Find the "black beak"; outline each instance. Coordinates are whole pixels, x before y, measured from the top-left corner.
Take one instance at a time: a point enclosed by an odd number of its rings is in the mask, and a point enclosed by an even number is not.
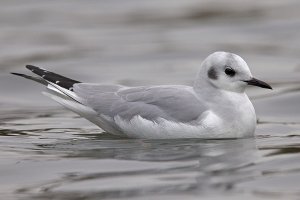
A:
[[[249,85],[257,86],[262,88],[271,89],[273,88],[268,84],[255,78],[252,78],[252,79],[245,81],[243,82],[245,82]]]

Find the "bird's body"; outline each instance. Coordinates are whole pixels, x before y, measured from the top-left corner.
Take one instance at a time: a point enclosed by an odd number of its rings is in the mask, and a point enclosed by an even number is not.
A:
[[[21,74],[14,74],[34,80],[47,86],[47,90],[45,94],[65,107],[73,111],[97,125],[106,131],[113,134],[135,138],[165,139],[170,138],[234,138],[249,137],[253,136],[256,125],[256,115],[252,104],[244,91],[248,82],[253,85],[256,80],[260,87],[271,87],[263,82],[253,79],[246,63],[238,56],[234,54],[223,52],[216,52],[208,57],[203,63],[193,86],[174,85],[156,86],[129,87],[118,85],[109,85],[82,83],[33,66],[27,66],[32,72],[38,74],[41,78],[37,77],[33,77]],[[240,73],[242,80],[233,80],[234,76],[226,74],[231,74],[229,68],[236,71],[235,73]],[[238,69],[239,65],[242,65],[243,69]]]

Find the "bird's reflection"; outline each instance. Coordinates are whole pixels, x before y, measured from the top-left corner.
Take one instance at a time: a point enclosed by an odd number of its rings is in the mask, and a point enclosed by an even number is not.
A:
[[[74,142],[57,144],[56,149],[60,147],[66,150],[66,148],[70,150],[67,157],[103,158],[122,159],[130,160],[149,161],[185,161],[198,160],[201,166],[209,165],[213,163],[224,163],[224,165],[228,166],[247,163],[251,163],[257,156],[257,149],[255,139],[250,138],[248,139],[222,140],[211,140],[189,139],[157,140],[125,139],[113,139],[109,140],[97,139],[85,140],[77,141],[75,146]]]
[[[99,161],[119,161],[120,165],[110,171],[104,171],[101,167],[95,172],[87,172],[83,169],[79,170],[75,173],[63,174],[60,178],[52,182],[41,184],[44,189],[43,195],[50,195],[58,197],[62,197],[71,196],[75,194],[73,190],[70,191],[66,188],[79,188],[81,194],[85,194],[89,197],[126,197],[150,195],[159,193],[164,194],[172,192],[198,192],[211,189],[218,191],[217,189],[226,190],[230,189],[237,181],[242,180],[251,176],[251,172],[244,173],[248,166],[255,162],[258,157],[258,153],[254,139],[224,140],[201,140],[197,139],[173,140],[142,140],[122,139],[118,138],[110,139],[97,138],[93,137],[80,140],[56,143],[53,151],[53,146],[41,145],[36,146],[45,153],[53,153],[57,156],[61,150],[61,159],[87,159],[93,161],[91,165],[99,165]],[[133,163],[134,168],[122,168],[122,161],[131,162]],[[94,188],[94,192],[90,192],[90,187]],[[140,185],[132,184],[140,181]],[[124,185],[124,182],[132,183]]]

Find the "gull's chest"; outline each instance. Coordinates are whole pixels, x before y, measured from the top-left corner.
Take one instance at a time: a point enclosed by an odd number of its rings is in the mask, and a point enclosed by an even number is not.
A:
[[[218,131],[223,131],[227,133],[228,134],[233,135],[236,137],[242,137],[253,136],[256,126],[256,116],[254,108],[252,104],[246,95],[239,95],[235,96],[230,96],[229,100],[224,102],[223,103],[216,111],[217,115],[221,118],[221,125],[222,129]]]
[[[238,136],[246,137],[247,136],[253,136],[256,126],[256,116],[254,108],[248,97],[244,98],[236,103],[232,110],[232,114],[231,117],[227,118],[227,122],[230,127],[237,135]]]

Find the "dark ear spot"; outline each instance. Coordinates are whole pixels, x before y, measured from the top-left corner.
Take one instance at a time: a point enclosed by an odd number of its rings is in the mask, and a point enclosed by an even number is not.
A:
[[[217,76],[216,69],[215,71],[214,67],[211,67],[208,71],[208,76],[210,79],[214,79],[214,80],[218,78]]]

